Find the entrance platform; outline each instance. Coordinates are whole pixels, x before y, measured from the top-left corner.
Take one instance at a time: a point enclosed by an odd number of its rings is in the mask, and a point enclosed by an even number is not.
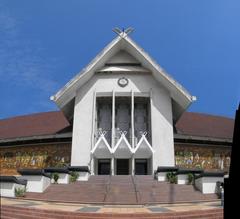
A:
[[[27,192],[24,199],[45,201],[52,202],[59,202],[85,204],[116,205],[138,205],[161,204],[168,204],[194,202],[215,201],[219,200],[216,194],[203,194],[191,185],[186,185],[170,184],[166,182],[159,182],[153,179],[153,176],[140,176],[122,175],[120,176],[91,176],[87,182],[80,181],[68,185],[60,184],[51,184],[43,193],[39,194],[40,193]]]

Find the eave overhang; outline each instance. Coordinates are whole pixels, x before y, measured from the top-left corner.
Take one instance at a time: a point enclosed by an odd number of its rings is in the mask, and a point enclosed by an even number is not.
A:
[[[71,143],[72,139],[72,133],[70,132],[68,133],[55,134],[43,135],[34,136],[20,137],[12,138],[0,139],[0,147],[11,146],[22,146],[36,144],[49,143],[56,142],[60,143],[69,142]]]
[[[232,139],[226,138],[222,138],[206,136],[198,136],[188,135],[178,134],[174,134],[174,143],[187,143],[192,144],[211,145],[227,146],[231,146],[232,144]]]
[[[0,147],[9,146],[15,146],[17,145],[22,146],[32,144],[46,142],[44,143],[57,142],[71,142],[72,140],[72,133],[68,132],[70,133],[57,134],[47,135],[34,136],[24,137],[20,137],[8,139],[0,139]],[[224,138],[220,138],[214,137],[185,135],[179,134],[174,134],[174,142],[177,143],[188,143],[192,145],[195,144],[199,144],[207,146],[210,145],[228,146],[228,147],[232,145],[232,139]]]
[[[50,97],[58,106],[63,112],[67,111],[65,106],[76,96],[76,91],[82,86],[97,72],[105,67],[104,64],[120,50],[125,50],[139,61],[144,69],[147,69],[159,83],[167,89],[173,101],[174,123],[178,120],[183,112],[187,109],[192,102],[196,100],[196,97],[191,95],[187,90],[176,81],[162,68],[158,64],[139,46],[128,36],[123,32],[122,35],[118,36],[99,53],[90,63],[90,64],[79,73],[54,95]]]

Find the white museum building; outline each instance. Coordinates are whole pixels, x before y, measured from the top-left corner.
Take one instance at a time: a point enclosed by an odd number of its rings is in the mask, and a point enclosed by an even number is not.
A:
[[[53,96],[51,98],[57,105],[69,121],[73,122],[71,158],[71,166],[88,166],[90,170],[91,174],[98,175],[106,174],[115,175],[152,175],[158,166],[175,166],[174,147],[174,125],[189,106],[197,98],[190,94],[177,82],[168,74],[139,46],[123,31],[111,42],[91,61],[89,65],[78,74]]]

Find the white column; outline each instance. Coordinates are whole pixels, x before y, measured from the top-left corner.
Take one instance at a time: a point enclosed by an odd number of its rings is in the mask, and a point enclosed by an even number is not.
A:
[[[153,137],[153,133],[152,129],[153,131],[152,120],[152,112],[153,102],[152,97],[153,99],[153,92],[151,88],[150,90],[150,115],[151,125],[150,132],[151,130],[150,136],[151,140]],[[155,161],[154,158],[155,158],[152,154],[151,165],[151,172],[152,176],[154,173],[154,168],[156,168],[153,163]],[[153,148],[153,144],[151,141],[151,145]]]
[[[132,148],[136,147],[135,146],[135,139],[134,124],[134,92],[132,89],[131,94],[131,127],[132,131],[131,129],[132,134],[131,139],[132,137]],[[136,174],[135,173],[135,169],[134,154],[131,159],[132,163],[131,168],[132,166],[132,175]]]
[[[112,138],[111,147],[114,148],[115,144],[115,92],[113,89],[112,96]],[[112,157],[111,162],[111,174],[114,175],[114,157]]]
[[[92,126],[91,141],[92,139],[91,146],[91,150],[94,147],[95,143],[95,136],[96,132],[95,134],[96,129],[95,131],[96,117],[96,91],[94,91],[93,96],[93,105],[92,120]],[[91,155],[90,162],[90,171],[93,176],[94,173],[94,159],[93,155]]]
[[[131,127],[132,131],[131,129],[132,133],[132,137],[131,135],[132,139],[132,148],[136,147],[135,146],[135,145],[134,136],[135,138],[134,129],[134,93],[132,90],[131,95]]]
[[[114,166],[115,161],[114,163],[115,160],[113,156],[111,159],[111,173],[109,174],[114,175],[115,175],[114,168],[115,170],[115,164]]]
[[[132,175],[135,175],[135,160],[133,155],[131,159],[132,165],[131,164],[132,167]]]

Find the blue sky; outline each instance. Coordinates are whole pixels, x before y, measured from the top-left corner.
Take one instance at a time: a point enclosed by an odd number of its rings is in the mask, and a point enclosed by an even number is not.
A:
[[[198,100],[187,110],[191,111],[233,117],[240,97],[240,0],[203,0],[199,1],[185,0],[170,0],[166,1],[156,0],[127,1],[122,0],[108,1],[50,0],[33,1],[29,0],[0,0],[0,95],[1,101],[0,118],[3,118],[38,112],[57,110],[55,104],[48,99],[54,94],[77,73],[91,61],[116,35],[111,31],[113,27],[125,28],[131,26],[136,30],[130,36],[148,53],[175,79],[179,82],[193,95],[197,96]]]

